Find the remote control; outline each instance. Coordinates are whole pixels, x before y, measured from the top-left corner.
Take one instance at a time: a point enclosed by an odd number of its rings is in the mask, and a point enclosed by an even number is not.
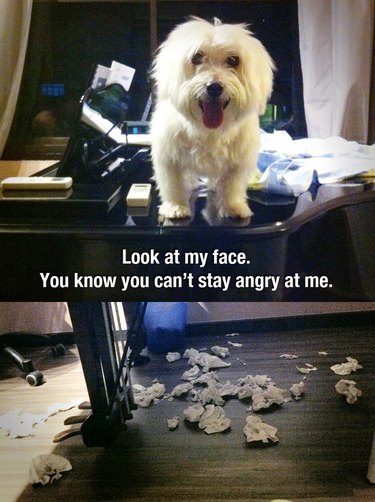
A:
[[[4,190],[65,190],[72,186],[72,177],[39,177],[11,177],[4,179],[1,183],[1,188]]]
[[[145,184],[132,184],[127,195],[126,200],[128,207],[147,207],[150,201],[151,188],[151,184],[143,183]]]

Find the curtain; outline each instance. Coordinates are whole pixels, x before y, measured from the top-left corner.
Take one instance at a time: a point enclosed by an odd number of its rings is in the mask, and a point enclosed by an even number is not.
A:
[[[27,46],[32,7],[32,0],[1,0],[0,13],[0,59],[1,63],[0,82],[0,159],[9,133],[12,122],[16,106],[22,75]]]
[[[298,10],[301,60],[303,80],[305,110],[308,136],[323,138],[331,136],[340,136],[346,139],[366,143],[368,136],[370,84],[371,74],[373,37],[374,27],[374,0],[298,0]]]

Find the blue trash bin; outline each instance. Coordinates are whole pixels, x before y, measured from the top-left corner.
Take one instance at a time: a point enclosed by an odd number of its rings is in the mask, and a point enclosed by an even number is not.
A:
[[[157,353],[166,353],[172,351],[178,351],[184,348],[185,344],[185,332],[187,313],[187,302],[148,302],[144,318],[144,324],[147,336],[147,346],[149,351]]]

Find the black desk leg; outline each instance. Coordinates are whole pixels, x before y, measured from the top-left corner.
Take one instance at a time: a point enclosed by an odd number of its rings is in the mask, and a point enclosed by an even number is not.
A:
[[[131,387],[128,354],[129,345],[127,341],[117,340],[114,330],[110,304],[97,302],[68,303],[73,328],[82,366],[91,405],[92,412],[82,425],[81,430],[84,443],[88,446],[104,446],[112,443],[120,432],[125,426],[125,422],[132,417],[131,411],[135,409]]]

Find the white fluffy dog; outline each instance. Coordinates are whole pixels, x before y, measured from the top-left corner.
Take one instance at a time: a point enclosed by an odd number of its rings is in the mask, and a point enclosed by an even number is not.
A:
[[[169,219],[191,217],[189,199],[200,177],[207,178],[208,186],[215,198],[215,203],[219,217],[248,218],[251,214],[247,201],[246,189],[256,167],[260,140],[259,115],[263,114],[272,89],[274,63],[263,45],[241,24],[223,24],[216,18],[212,24],[199,18],[193,18],[174,29],[159,49],[151,72],[156,84],[156,101],[151,123],[152,156],[155,178],[162,202],[158,212]]]

